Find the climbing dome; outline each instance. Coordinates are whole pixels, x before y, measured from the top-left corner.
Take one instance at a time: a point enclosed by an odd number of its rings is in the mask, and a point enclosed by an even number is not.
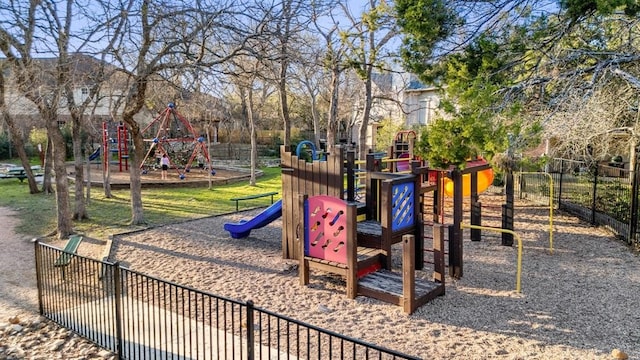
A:
[[[210,163],[210,159],[205,140],[202,136],[198,136],[189,121],[177,112],[176,108],[174,103],[169,103],[166,109],[161,112],[148,126],[143,129],[143,134],[148,147],[145,157],[141,164],[142,173],[145,175],[150,168],[156,168],[160,167],[160,160],[163,155],[167,155],[170,163],[170,170],[175,171],[181,179],[185,179],[187,173],[191,170],[193,162],[196,161],[200,167]],[[212,168],[210,173],[215,174]]]

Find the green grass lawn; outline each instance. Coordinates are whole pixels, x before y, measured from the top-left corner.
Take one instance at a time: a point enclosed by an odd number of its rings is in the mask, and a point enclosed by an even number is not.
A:
[[[149,225],[159,225],[235,211],[235,203],[229,200],[235,197],[277,191],[276,199],[281,198],[281,185],[280,168],[262,168],[265,174],[257,179],[257,186],[250,186],[247,181],[231,184],[215,186],[210,190],[205,187],[198,188],[142,189],[142,195],[145,219]],[[26,181],[22,183],[15,179],[3,179],[0,183],[0,206],[11,208],[18,212],[21,222],[16,231],[33,236],[43,236],[55,230],[56,224],[56,211],[55,196],[40,194],[30,195]],[[139,228],[128,225],[131,218],[129,190],[112,190],[112,198],[106,198],[101,187],[93,187],[91,193],[91,199],[88,209],[90,219],[74,223],[75,230],[87,236],[104,240],[111,234],[128,231]],[[240,209],[270,205],[270,197],[244,201]],[[70,206],[74,206],[72,197]]]

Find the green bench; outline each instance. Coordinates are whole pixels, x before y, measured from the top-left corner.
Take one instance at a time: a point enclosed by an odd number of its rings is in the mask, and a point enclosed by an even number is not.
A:
[[[268,193],[263,193],[259,194],[249,195],[241,197],[232,198],[229,200],[234,201],[235,201],[236,208],[236,212],[240,211],[239,210],[239,202],[241,201],[255,199],[271,196],[271,204],[275,203],[274,202],[274,195],[278,195],[278,192],[266,192]]]
[[[82,236],[78,235],[72,235],[69,239],[62,253],[57,259],[54,263],[54,266],[59,267],[64,267],[68,265],[76,253],[79,246],[83,238]]]

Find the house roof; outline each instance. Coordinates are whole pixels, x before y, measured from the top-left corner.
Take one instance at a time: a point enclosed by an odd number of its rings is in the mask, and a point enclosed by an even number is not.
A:
[[[405,91],[410,92],[420,92],[435,91],[439,89],[438,87],[434,86],[428,86],[419,81],[419,80],[414,79],[409,82],[409,83]]]

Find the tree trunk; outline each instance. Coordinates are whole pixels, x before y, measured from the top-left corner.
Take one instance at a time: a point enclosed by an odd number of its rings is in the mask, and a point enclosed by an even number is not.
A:
[[[257,137],[256,126],[253,111],[253,91],[250,86],[247,93],[247,102],[246,111],[250,128],[251,153],[250,158],[250,185],[255,187],[256,183],[256,176],[257,154]]]
[[[44,172],[42,190],[46,194],[50,194],[54,193],[52,185],[51,177],[53,170],[53,159],[52,150],[53,146],[52,142],[51,137],[48,137],[45,152],[44,168]]]
[[[14,139],[14,144],[23,167],[27,176],[30,194],[34,194],[39,192],[29,161],[28,157],[25,150],[23,138],[20,135],[11,116],[6,108],[5,99],[5,86],[4,75],[0,70],[0,108],[2,115],[2,117],[7,125],[12,138]]]
[[[291,126],[290,115],[288,107],[287,92],[285,75],[286,77],[286,62],[283,62],[280,76],[281,76],[279,83],[279,90],[281,110],[281,114],[283,121],[284,131],[284,135],[283,144],[286,146],[290,145],[291,131]]]
[[[131,161],[130,172],[130,185],[131,207],[132,214],[131,225],[137,225],[146,224],[143,207],[141,191],[141,176],[140,165],[145,156],[145,148],[144,139],[139,126],[132,118],[133,126],[128,121],[127,123],[130,127],[131,135],[133,142],[134,148],[132,153],[133,157],[130,156],[129,160]]]
[[[102,165],[103,169],[102,173],[103,185],[104,194],[106,198],[112,198],[111,188],[110,183],[110,155],[108,147],[108,144],[103,144],[102,147],[102,160],[103,158]]]
[[[321,137],[320,130],[320,118],[317,107],[317,100],[315,96],[312,96],[311,101],[311,109],[313,125],[314,135],[314,142],[317,148],[320,149],[320,141]]]
[[[57,208],[57,233],[59,239],[64,239],[73,233],[72,221],[69,200],[69,190],[65,160],[66,160],[66,151],[64,138],[58,126],[55,113],[53,112],[47,122],[47,130],[51,143],[53,164],[53,168],[55,175],[55,181],[56,187],[55,191]]]
[[[365,93],[365,99],[363,112],[361,125],[359,131],[359,159],[365,159],[368,152],[369,148],[366,142],[369,125],[369,120],[371,111],[372,103],[372,94],[371,73],[371,69],[369,66],[368,71],[368,76],[364,79]]]
[[[88,156],[87,159],[87,164],[86,173],[87,177],[86,194],[85,193],[86,200],[86,204],[89,205],[91,200],[91,161]]]
[[[144,107],[144,102],[147,86],[146,77],[142,76],[134,80],[136,85],[132,88],[123,112],[122,117],[130,132],[133,143],[133,148],[129,155],[130,167],[130,176],[131,218],[130,225],[139,225],[146,224],[144,213],[141,190],[141,164],[145,157],[145,145],[143,135],[140,126],[133,117]]]
[[[339,91],[339,81],[340,71],[336,63],[333,68],[332,74],[331,85],[331,94],[329,114],[329,119],[327,123],[327,151],[333,154],[335,145],[335,140],[337,136],[338,124],[338,113]]]
[[[5,111],[3,111],[2,114],[6,124],[13,139],[14,143],[16,149],[22,165],[25,170],[27,177],[29,188],[30,194],[35,194],[40,192],[39,190],[29,162],[29,159],[26,153],[25,149],[24,142],[17,129],[14,122],[12,117]]]

